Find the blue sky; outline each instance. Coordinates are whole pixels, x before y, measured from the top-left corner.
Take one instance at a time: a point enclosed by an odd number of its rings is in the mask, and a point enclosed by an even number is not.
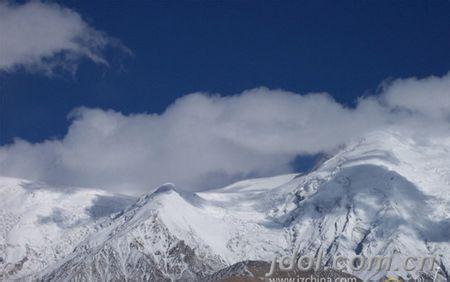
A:
[[[411,133],[417,128],[425,128],[430,135],[448,134],[450,111],[450,1],[269,1],[78,1],[0,3],[0,35],[2,42],[0,53],[0,173],[4,175],[64,184],[101,187],[117,192],[136,194],[167,181],[195,190],[226,184],[237,179],[306,170],[315,160],[313,156],[331,153],[351,139],[362,136],[371,130],[390,128]]]
[[[436,75],[444,75],[450,68],[450,3],[446,1],[350,1],[337,3],[333,1],[243,1],[61,1],[60,3],[76,11],[95,28],[119,39],[135,54],[131,58],[116,50],[110,53],[111,67],[102,67],[86,60],[82,62],[75,76],[47,77],[41,74],[32,74],[22,71],[0,74],[1,108],[1,126],[0,144],[10,143],[15,136],[34,142],[64,135],[70,122],[65,117],[75,107],[84,106],[118,110],[125,113],[142,112],[161,112],[178,97],[197,91],[217,92],[223,95],[235,94],[247,89],[262,86],[285,89],[298,93],[327,91],[338,101],[352,106],[357,97],[367,92],[374,92],[381,81],[390,78]]]

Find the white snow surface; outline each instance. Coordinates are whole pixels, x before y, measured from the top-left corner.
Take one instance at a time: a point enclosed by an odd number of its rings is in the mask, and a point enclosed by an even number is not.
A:
[[[98,280],[128,278],[142,280],[148,277],[129,268],[145,264],[146,269],[155,266],[159,272],[153,276],[174,279],[210,274],[225,266],[244,260],[260,260],[271,261],[275,255],[290,255],[297,248],[302,255],[313,255],[320,251],[325,254],[324,262],[336,254],[350,258],[357,254],[369,256],[394,254],[397,262],[409,256],[436,256],[442,274],[449,273],[450,267],[450,137],[424,141],[419,141],[391,131],[372,133],[349,144],[311,172],[303,175],[293,174],[241,181],[223,188],[197,193],[181,191],[172,184],[165,184],[154,192],[143,196],[130,206],[130,198],[91,189],[47,189],[28,181],[0,177],[0,194],[2,205],[0,209],[0,273],[7,277],[45,277],[51,279]],[[418,276],[418,272],[395,271],[388,272],[356,272],[346,269],[351,273],[365,279],[377,279],[390,274]],[[7,272],[27,257],[22,267],[11,274]]]
[[[25,180],[5,177],[0,177],[0,277],[20,277],[34,273],[54,263],[71,252],[76,245],[89,234],[95,231],[96,222],[124,208],[134,202],[133,198],[126,196],[112,194],[101,190],[70,187],[53,187],[42,183],[38,183]]]

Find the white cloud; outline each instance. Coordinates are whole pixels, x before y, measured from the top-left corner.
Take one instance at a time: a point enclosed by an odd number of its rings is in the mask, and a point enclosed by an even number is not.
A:
[[[125,115],[111,110],[81,108],[74,111],[70,116],[73,120],[66,136],[60,140],[50,140],[34,145],[20,139],[7,146],[0,147],[0,171],[4,175],[75,185],[100,187],[110,190],[133,194],[149,191],[164,182],[174,182],[182,188],[195,190],[213,185],[219,181],[225,181],[249,175],[265,175],[292,171],[290,163],[299,154],[311,154],[319,152],[328,152],[354,138],[373,130],[391,127],[413,131],[426,125],[428,135],[434,132],[448,134],[448,121],[446,117],[450,112],[450,108],[445,103],[450,97],[447,76],[440,78],[397,80],[384,87],[379,96],[361,98],[354,109],[347,108],[333,100],[329,95],[321,93],[302,95],[284,91],[261,88],[246,91],[238,95],[226,97],[201,93],[187,95],[177,100],[162,115],[150,114]]]
[[[409,110],[414,113],[418,113],[433,118],[438,118],[450,119],[450,76],[449,74],[441,78],[433,76],[423,79],[412,78],[395,80],[389,83],[384,86],[384,99],[390,107],[396,107]]]
[[[109,37],[104,33],[96,30],[88,25],[76,12],[57,4],[30,2],[22,5],[8,4],[8,2],[0,2],[0,71],[12,71],[21,67],[29,71],[37,71],[44,72],[49,75],[59,68],[73,73],[80,59],[84,57],[89,59],[98,64],[108,65],[102,53],[107,46],[115,46],[127,52],[130,52],[115,39]]]

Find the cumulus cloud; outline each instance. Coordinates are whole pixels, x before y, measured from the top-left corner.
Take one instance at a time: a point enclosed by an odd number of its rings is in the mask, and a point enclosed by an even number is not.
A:
[[[119,48],[127,53],[131,52],[117,40],[108,36],[104,33],[91,27],[74,11],[56,4],[36,2],[30,2],[22,5],[18,5],[6,2],[0,2],[0,71],[12,71],[18,68],[23,68],[29,71],[36,71],[43,72],[49,75],[53,73],[55,69],[62,69],[70,72],[74,72],[80,59],[87,58],[98,64],[107,65],[108,63],[103,54],[106,47],[111,46]]]
[[[390,107],[396,107],[402,109],[407,109],[413,113],[417,113],[428,117],[442,119],[450,119],[450,75],[447,75],[442,77],[431,76],[420,80],[416,78],[398,79],[386,84],[383,86],[384,92],[384,99]]]
[[[198,190],[243,177],[268,175],[292,171],[291,163],[296,156],[330,151],[370,131],[391,127],[402,129],[415,130],[418,123],[427,125],[429,131],[439,126],[438,132],[448,134],[448,122],[446,118],[450,112],[449,102],[450,96],[448,82],[450,75],[439,78],[397,80],[384,85],[379,95],[359,99],[356,108],[345,108],[326,93],[316,93],[301,95],[285,91],[262,88],[253,89],[234,96],[225,96],[196,93],[185,96],[177,100],[161,114],[137,114],[127,115],[111,110],[80,108],[73,111],[70,115],[72,122],[65,138],[34,144],[21,140],[0,148],[0,171],[4,175],[34,179],[57,183],[85,186],[94,186],[122,193],[137,194],[150,191],[162,183],[170,181],[185,189]]]

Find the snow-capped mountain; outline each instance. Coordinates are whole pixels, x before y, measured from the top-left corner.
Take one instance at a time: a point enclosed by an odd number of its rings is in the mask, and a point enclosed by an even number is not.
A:
[[[437,258],[441,276],[448,278],[450,241],[450,139],[419,141],[391,132],[375,132],[348,145],[308,174],[300,175],[294,174],[242,181],[226,187],[199,193],[182,192],[171,184],[166,184],[123,209],[130,199],[95,190],[47,191],[39,197],[40,189],[29,188],[13,179],[2,178],[1,197],[16,197],[16,203],[7,198],[7,207],[0,212],[1,224],[6,226],[2,239],[0,268],[3,276],[37,278],[47,280],[152,280],[197,279],[208,277],[225,267],[246,260],[271,261],[275,255],[290,255],[297,249],[300,255],[313,255],[323,251],[325,263],[335,254],[351,257],[358,253],[367,256],[395,254],[396,263],[409,256],[433,256]],[[385,272],[354,272],[346,270],[361,278],[380,278],[389,274]],[[391,272],[406,278],[408,273],[401,269]],[[111,210],[100,209],[100,206],[115,207]],[[23,199],[32,204],[22,205]],[[15,216],[7,215],[13,209]],[[411,272],[415,277],[421,273]]]
[[[86,189],[70,187],[54,187],[43,184],[15,178],[0,177],[0,280],[16,278],[33,274],[54,263],[72,252],[74,247],[89,234],[96,230],[96,225],[110,215],[123,209],[134,202],[133,198],[125,196],[112,194],[96,189]]]

